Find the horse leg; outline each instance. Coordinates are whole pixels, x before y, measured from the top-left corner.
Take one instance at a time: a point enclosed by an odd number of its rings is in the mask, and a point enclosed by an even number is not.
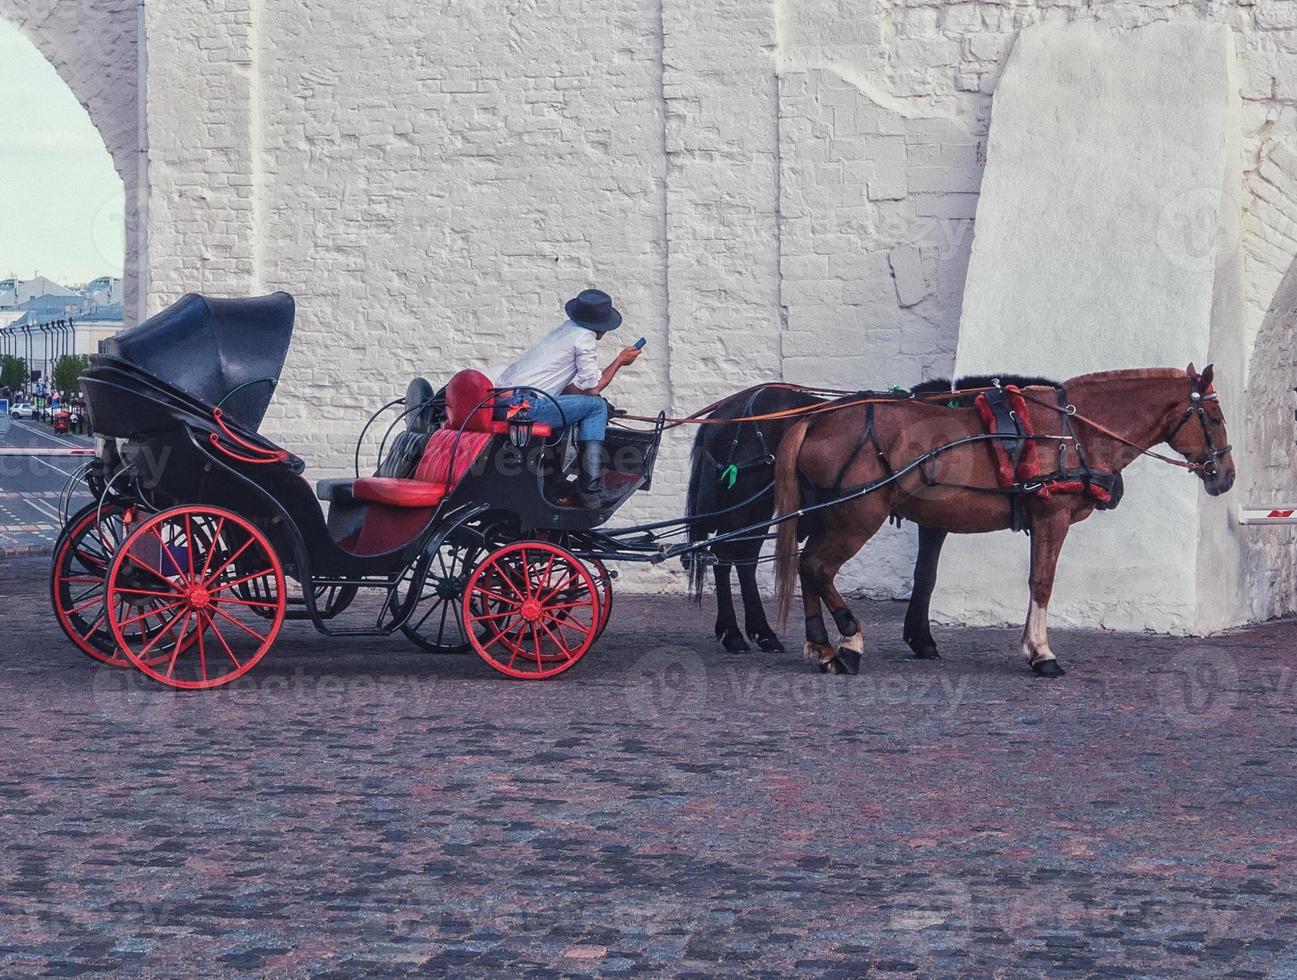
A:
[[[1058,557],[1070,524],[1069,514],[1059,511],[1045,515],[1043,520],[1033,520],[1031,524],[1031,566],[1029,582],[1030,603],[1022,637],[1022,652],[1035,673],[1044,677],[1059,677],[1065,673],[1049,646],[1047,634],[1047,610],[1052,591]]]
[[[836,587],[835,578],[844,563],[857,553],[882,525],[888,515],[885,508],[870,505],[857,509],[859,523],[835,528],[831,524],[822,545],[813,551],[803,551],[803,588],[808,580],[826,603],[833,617],[840,636],[839,646],[827,660],[821,655],[820,670],[831,673],[857,674],[864,649],[863,635],[859,623]]]
[[[930,600],[936,584],[939,557],[947,535],[947,531],[920,526],[918,532],[918,550],[914,570],[914,583],[904,622],[903,639],[912,650],[917,659],[940,659],[940,654],[931,633],[930,622]]]
[[[731,564],[727,562],[718,562],[714,570],[717,607],[717,617],[715,627],[715,635],[728,653],[745,653],[750,649],[739,628],[733,601],[731,586]]]
[[[741,546],[746,553],[737,561],[736,566],[744,609],[744,625],[747,636],[756,643],[761,650],[767,652],[783,652],[785,648],[768,622],[757,582],[756,562],[760,555],[761,541],[755,541]]]
[[[806,640],[803,651],[805,660],[817,664],[823,672],[836,653],[830,643],[822,614],[821,599],[815,583],[808,573],[808,558],[824,541],[822,533],[816,531],[807,541],[802,550],[799,566],[799,575],[804,611]]]

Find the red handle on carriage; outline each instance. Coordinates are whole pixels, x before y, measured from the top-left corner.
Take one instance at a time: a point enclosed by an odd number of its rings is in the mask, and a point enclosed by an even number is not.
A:
[[[253,456],[240,454],[222,445],[216,432],[211,434],[210,441],[215,448],[229,457],[245,463],[256,464],[283,463],[288,460],[288,453],[283,450],[269,450],[243,439],[229,428],[223,420],[224,414],[220,407],[213,409],[214,422],[223,434],[239,447],[257,455]]]

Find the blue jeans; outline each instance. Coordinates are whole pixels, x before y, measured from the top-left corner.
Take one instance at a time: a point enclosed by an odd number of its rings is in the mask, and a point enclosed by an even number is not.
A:
[[[577,428],[577,440],[583,442],[604,440],[608,417],[608,405],[602,397],[583,395],[560,395],[552,399],[530,393],[525,400],[531,402],[531,416],[533,421],[550,425],[556,432],[564,425]],[[563,410],[560,416],[559,407]]]

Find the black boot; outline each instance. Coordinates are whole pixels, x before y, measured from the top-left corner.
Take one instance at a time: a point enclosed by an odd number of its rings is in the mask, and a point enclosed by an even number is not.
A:
[[[604,464],[604,443],[600,441],[586,441],[580,443],[580,470],[579,487],[582,504],[585,508],[596,509],[602,507],[607,501],[607,492],[603,482]]]

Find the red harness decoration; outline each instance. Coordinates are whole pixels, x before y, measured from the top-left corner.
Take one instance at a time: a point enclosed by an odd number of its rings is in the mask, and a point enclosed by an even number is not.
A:
[[[1039,454],[1033,437],[1034,431],[1026,402],[1017,386],[1008,385],[1003,387],[1008,405],[1016,421],[1016,431],[1004,431],[997,426],[997,419],[985,393],[977,395],[974,404],[987,434],[1011,436],[1023,440],[1019,455],[1015,472],[1008,439],[988,439],[995,462],[998,480],[1002,489],[1011,489],[1017,484],[1039,481],[1040,474]]]
[[[984,393],[977,396],[974,404],[987,434],[1008,436],[1013,438],[989,440],[1000,488],[1008,491],[1027,492],[1047,499],[1053,493],[1087,493],[1101,504],[1111,503],[1112,495],[1107,488],[1077,477],[1087,473],[1070,470],[1042,475],[1033,425],[1027,403],[1017,386],[1007,385],[1002,388],[1011,417],[1007,419],[997,414]],[[1016,473],[1011,452],[1013,439],[1021,439],[1021,447],[1018,451]]]

